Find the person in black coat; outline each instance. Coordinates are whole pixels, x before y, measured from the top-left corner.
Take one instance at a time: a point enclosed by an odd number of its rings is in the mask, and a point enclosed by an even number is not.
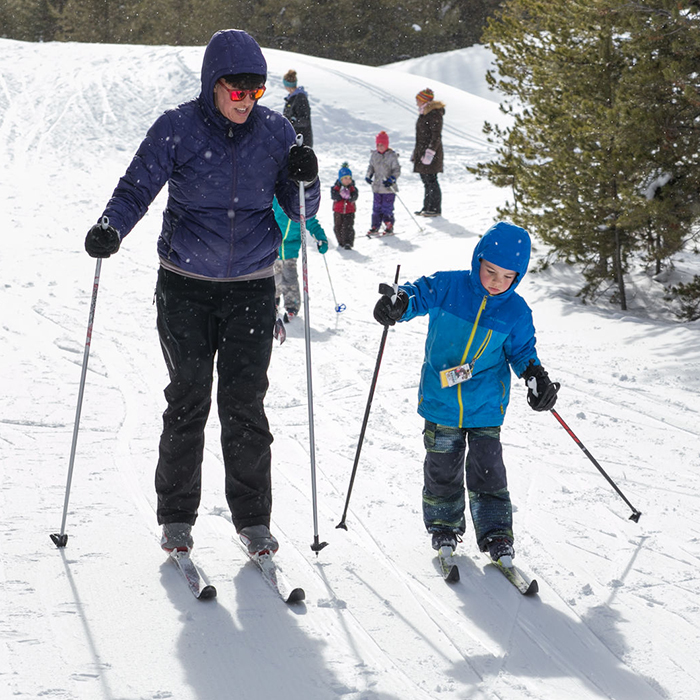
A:
[[[416,124],[416,140],[414,149],[411,159],[413,163],[413,171],[419,174],[425,189],[423,208],[415,213],[427,217],[441,216],[442,195],[437,175],[443,171],[443,155],[442,136],[443,120],[445,112],[445,103],[435,100],[433,92],[429,87],[416,94],[416,102],[419,114]]]
[[[302,86],[297,87],[297,76],[296,71],[290,70],[283,76],[283,84],[289,94],[285,99],[285,103],[283,114],[291,123],[294,128],[296,133],[303,135],[303,145],[313,148],[313,136],[311,124],[310,108],[307,94],[305,90]]]

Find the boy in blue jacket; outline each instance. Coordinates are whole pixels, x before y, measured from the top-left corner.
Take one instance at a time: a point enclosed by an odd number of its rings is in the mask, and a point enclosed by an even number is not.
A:
[[[320,198],[317,160],[311,148],[297,146],[295,130],[282,115],[257,103],[265,91],[267,63],[255,39],[244,31],[231,29],[214,33],[203,55],[200,96],[167,111],[154,122],[96,224],[88,232],[84,246],[91,257],[106,258],[115,253],[163,187],[168,185],[168,198],[157,248],[160,262],[156,292],[158,334],[170,378],[156,470],[157,517],[162,529],[161,547],[171,554],[188,553],[193,545],[191,530],[198,516],[205,427],[211,405],[215,362],[218,376],[217,398],[225,474],[225,494],[235,528],[252,556],[272,556],[279,545],[269,529],[271,513],[271,435],[264,408],[275,321],[274,263],[282,237],[271,207],[274,196],[292,219],[300,217],[299,182],[305,182],[306,215],[316,215]]]
[[[531,245],[527,230],[503,221],[487,231],[474,250],[471,271],[444,271],[398,287],[380,285],[381,296],[374,309],[375,320],[384,325],[393,325],[397,321],[408,321],[417,316],[429,315],[429,324],[419,390],[419,414],[425,418],[424,443],[426,450],[424,465],[423,516],[434,549],[456,548],[458,537],[465,533],[465,498],[464,477],[466,452],[466,481],[470,510],[479,550],[488,551],[492,559],[510,567],[514,554],[511,504],[499,432],[509,403],[511,367],[518,377],[527,380],[529,405],[536,411],[550,410],[555,404],[560,384],[551,382],[538,357],[531,309],[515,291],[527,270]]]

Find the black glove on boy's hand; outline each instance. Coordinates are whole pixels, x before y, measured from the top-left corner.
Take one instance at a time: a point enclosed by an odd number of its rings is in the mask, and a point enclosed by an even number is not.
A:
[[[85,248],[88,254],[94,258],[107,258],[118,251],[120,246],[120,237],[118,231],[113,227],[106,223],[100,223],[92,226],[87,235],[85,241]]]
[[[312,183],[318,177],[318,164],[316,156],[313,150],[307,146],[301,146],[295,145],[290,149],[288,163],[288,170],[289,178],[296,182]]]
[[[527,399],[531,408],[536,411],[544,411],[551,410],[556,403],[557,397],[557,393],[560,388],[560,383],[551,381],[542,365],[535,365],[532,359],[521,377],[525,379],[528,389]]]
[[[376,321],[385,326],[393,326],[401,318],[408,307],[409,302],[407,293],[400,289],[396,292],[394,286],[389,285],[382,283],[379,287],[379,293],[383,295],[376,303],[373,314]]]

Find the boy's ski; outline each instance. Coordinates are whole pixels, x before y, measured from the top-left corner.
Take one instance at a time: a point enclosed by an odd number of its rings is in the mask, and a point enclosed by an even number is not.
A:
[[[506,566],[498,562],[491,560],[491,562],[506,578],[510,582],[518,589],[521,594],[528,596],[537,594],[539,589],[536,579],[529,580],[514,566]]]
[[[212,585],[203,584],[201,574],[187,552],[179,551],[172,551],[169,555],[185,579],[192,594],[199,600],[205,600],[215,598],[217,594],[216,588]]]
[[[452,561],[453,551],[451,547],[447,546],[443,546],[438,551],[438,559],[443,577],[447,582],[451,583],[458,582],[460,578],[458,566]]]
[[[256,564],[260,571],[263,578],[267,583],[282,599],[285,603],[289,604],[301,602],[305,599],[305,592],[301,587],[291,588],[291,587],[278,569],[272,559],[272,555],[267,552],[259,555],[249,555],[252,561]]]

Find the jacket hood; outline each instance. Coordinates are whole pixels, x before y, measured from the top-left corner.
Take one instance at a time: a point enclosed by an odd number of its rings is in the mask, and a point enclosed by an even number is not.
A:
[[[258,44],[253,37],[243,30],[228,29],[216,32],[210,40],[205,51],[202,65],[201,78],[202,91],[200,97],[205,103],[207,110],[217,113],[214,102],[213,93],[216,81],[225,75],[244,73],[252,73],[267,76],[267,66],[266,61]]]
[[[480,261],[484,259],[500,267],[518,272],[517,276],[510,288],[498,297],[506,296],[517,287],[527,271],[531,250],[531,242],[529,234],[525,229],[508,222],[499,222],[490,228],[477,244],[473,253],[471,276],[474,283],[487,294],[480,281]]]

